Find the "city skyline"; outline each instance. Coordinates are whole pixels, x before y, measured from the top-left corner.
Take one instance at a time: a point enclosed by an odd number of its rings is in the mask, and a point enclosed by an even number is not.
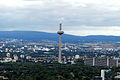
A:
[[[50,0],[52,1],[46,0],[5,0],[1,0],[0,3],[0,21],[1,19],[0,26],[0,30],[3,31],[23,30],[32,31],[42,31],[56,33],[56,32],[58,29],[58,27],[57,27],[59,23],[58,19],[61,18],[63,18],[64,19],[63,24],[64,25],[63,30],[64,30],[66,34],[70,33],[74,35],[78,35],[82,36],[89,35],[111,35],[120,36],[120,32],[119,34],[120,29],[120,25],[119,21],[120,21],[119,17],[120,1],[118,0],[113,0],[115,1],[109,0],[110,1],[104,0],[61,0]]]

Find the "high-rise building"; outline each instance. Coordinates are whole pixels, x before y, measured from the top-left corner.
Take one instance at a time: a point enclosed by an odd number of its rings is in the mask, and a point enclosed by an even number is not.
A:
[[[62,31],[62,23],[60,23],[60,26],[58,27],[60,27],[58,32],[57,32],[59,35],[59,48],[58,59],[58,63],[62,63],[62,58],[61,60],[62,54],[62,49],[61,51],[62,43],[62,34],[64,34],[64,31]]]
[[[114,67],[118,67],[118,63],[119,65],[118,60],[117,58],[109,57],[94,57],[92,58],[88,58],[84,59],[84,61],[85,65],[92,66],[107,66]]]
[[[94,66],[109,66],[108,62],[109,64],[109,58],[107,57],[97,57],[93,60],[95,60],[94,63],[95,61]]]
[[[84,60],[84,64],[90,66],[94,66],[94,60],[95,62],[94,58],[85,58]]]
[[[101,74],[102,80],[112,80],[111,70],[101,70]]]

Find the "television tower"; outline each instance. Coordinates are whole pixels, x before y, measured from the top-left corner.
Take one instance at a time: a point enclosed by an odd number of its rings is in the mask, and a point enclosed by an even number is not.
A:
[[[59,31],[56,33],[59,34],[59,48],[58,59],[58,63],[62,63],[62,58],[61,60],[62,54],[62,49],[61,51],[62,43],[62,34],[64,34],[64,31],[62,31],[62,23],[60,23],[59,27]]]

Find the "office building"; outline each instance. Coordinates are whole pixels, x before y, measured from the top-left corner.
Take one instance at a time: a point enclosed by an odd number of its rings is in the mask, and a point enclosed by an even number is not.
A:
[[[90,66],[104,66],[117,67],[119,66],[118,63],[119,65],[117,57],[116,59],[112,57],[94,57],[92,58],[85,58],[84,60],[84,64]]]

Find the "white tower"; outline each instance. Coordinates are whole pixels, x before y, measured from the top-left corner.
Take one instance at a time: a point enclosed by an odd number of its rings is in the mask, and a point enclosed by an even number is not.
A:
[[[62,43],[62,34],[64,34],[64,31],[62,31],[62,24],[61,22],[59,28],[60,26],[60,28],[58,32],[57,32],[59,35],[59,48],[58,59],[58,63],[62,63],[61,59],[62,55],[62,49],[61,51]]]

